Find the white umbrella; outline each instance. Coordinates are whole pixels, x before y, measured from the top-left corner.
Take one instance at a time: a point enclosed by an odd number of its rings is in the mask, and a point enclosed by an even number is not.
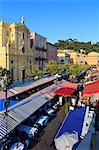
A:
[[[65,133],[56,139],[55,140],[55,145],[57,150],[72,150],[73,145],[78,142],[78,134],[76,133],[69,133],[71,134],[67,133]]]

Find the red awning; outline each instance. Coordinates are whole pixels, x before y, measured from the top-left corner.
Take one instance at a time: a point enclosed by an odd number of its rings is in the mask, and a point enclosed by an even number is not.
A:
[[[99,107],[99,102],[98,103],[97,101],[96,106]]]
[[[57,90],[53,93],[56,95],[69,96],[73,95],[75,91],[75,89],[69,88],[61,88]]]
[[[92,72],[90,75],[90,77],[94,76],[99,75],[99,71],[95,71],[96,72]]]
[[[82,95],[83,96],[90,96],[92,94],[99,93],[99,80],[96,80],[98,81],[85,85]]]
[[[73,89],[77,89],[77,86],[79,86],[75,83],[65,83],[63,86],[63,88],[68,88]]]

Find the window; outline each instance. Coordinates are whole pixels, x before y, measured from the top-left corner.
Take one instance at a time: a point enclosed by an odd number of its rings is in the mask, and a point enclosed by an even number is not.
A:
[[[7,30],[6,35],[9,36],[9,31],[8,32]]]
[[[13,60],[11,60],[11,64],[13,64]]]
[[[25,49],[26,48],[22,47],[22,53],[25,53]]]
[[[30,63],[31,65],[31,61],[30,59]]]
[[[23,32],[23,40],[25,38],[25,34]]]
[[[13,69],[13,67],[10,72],[13,78],[14,73]]]

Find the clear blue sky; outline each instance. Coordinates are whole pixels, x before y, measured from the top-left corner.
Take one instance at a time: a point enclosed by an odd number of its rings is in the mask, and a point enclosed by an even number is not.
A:
[[[61,40],[65,40],[69,38],[74,38],[80,41],[90,41],[94,42],[99,41],[99,4],[98,0],[0,0],[0,18],[3,18],[6,22],[10,23],[15,22],[20,22],[21,20],[21,16],[24,16],[25,20],[25,23],[30,30],[30,31],[34,31],[48,38],[48,41],[53,43],[60,39]]]

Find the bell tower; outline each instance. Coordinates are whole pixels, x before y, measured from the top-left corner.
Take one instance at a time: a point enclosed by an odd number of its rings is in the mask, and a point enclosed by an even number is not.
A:
[[[24,24],[24,16],[22,16],[21,23]]]

